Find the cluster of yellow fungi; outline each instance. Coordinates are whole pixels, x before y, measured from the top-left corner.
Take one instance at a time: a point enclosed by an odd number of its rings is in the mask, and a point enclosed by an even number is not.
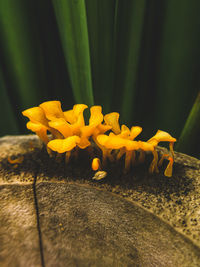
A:
[[[145,152],[150,151],[153,155],[153,159],[150,165],[149,170],[150,173],[158,172],[158,166],[160,166],[165,158],[169,161],[164,173],[168,177],[172,177],[172,169],[174,158],[173,145],[176,139],[166,132],[159,130],[157,132],[152,138],[147,141],[136,141],[135,138],[141,133],[142,128],[138,126],[134,126],[130,129],[125,125],[119,125],[119,113],[115,112],[109,113],[104,116],[102,113],[102,107],[95,105],[90,108],[90,113],[89,124],[86,125],[83,113],[86,108],[89,108],[84,104],[77,104],[73,106],[73,109],[66,111],[62,110],[60,101],[48,101],[41,104],[37,107],[30,108],[22,112],[24,116],[28,117],[30,121],[27,124],[27,128],[36,133],[45,144],[48,152],[51,156],[52,151],[59,153],[65,153],[66,161],[67,163],[73,150],[77,153],[77,149],[85,149],[92,146],[94,142],[102,152],[102,161],[98,158],[94,158],[91,166],[94,171],[99,171],[103,167],[105,167],[107,160],[112,161],[118,160],[123,156],[125,156],[125,171],[127,172],[135,162],[136,158],[136,151],[138,151],[139,156],[138,158],[139,162],[143,162],[145,157]],[[159,142],[169,142],[170,154],[163,154],[160,160],[158,158],[158,152],[155,150]],[[51,137],[46,133],[51,132]],[[109,132],[108,135],[104,133]]]

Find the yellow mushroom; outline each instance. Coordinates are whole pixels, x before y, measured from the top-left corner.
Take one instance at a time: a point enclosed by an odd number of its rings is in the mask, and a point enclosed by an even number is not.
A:
[[[113,113],[106,114],[104,117],[104,120],[106,124],[112,126],[112,129],[115,134],[120,134],[121,130],[120,132],[119,119],[119,113],[115,112],[111,112]]]
[[[122,125],[121,128],[121,130],[119,134],[117,135],[120,137],[127,139],[129,139],[130,135],[130,130],[126,125]]]
[[[73,106],[73,109],[66,111],[64,111],[64,116],[67,122],[70,122],[68,123],[73,124],[77,122],[79,118],[79,123],[83,125],[81,126],[85,125],[84,119],[83,112],[87,107],[88,109],[88,106],[84,104],[77,104]]]
[[[79,125],[80,127],[85,125],[85,123],[83,113],[86,108],[88,108],[88,106],[84,104],[77,104],[73,106],[74,115],[77,121],[76,121]]]
[[[111,126],[102,124],[103,119],[102,108],[101,106],[92,106],[90,109],[90,113],[91,113],[89,121],[89,125],[84,126],[80,128],[81,134],[81,140],[79,146],[82,148],[84,148],[90,145],[91,144],[88,139],[92,136],[92,137],[94,141],[99,147],[101,149],[103,149],[100,144],[99,145],[96,139],[96,138],[99,134],[103,134],[104,133],[108,130],[111,129]]]
[[[99,170],[101,165],[100,160],[99,158],[94,158],[92,162],[92,170],[96,171]]]
[[[44,111],[43,112],[42,108],[38,107],[33,107],[28,109],[27,109],[23,111],[22,112],[23,115],[29,118],[29,120],[35,123],[39,123],[47,127],[48,127],[48,120],[46,119]]]
[[[133,140],[141,133],[142,129],[141,127],[137,126],[135,126],[131,127],[131,131],[126,125],[122,125],[121,127],[121,131],[119,135],[121,137],[131,140]]]
[[[90,109],[91,117],[90,115],[89,124],[91,126],[96,126],[102,123],[103,119],[102,108],[101,106],[92,106]]]
[[[121,137],[112,133],[110,133],[109,136],[105,135],[101,135],[97,136],[97,140],[99,143],[101,145],[108,150],[106,154],[106,150],[103,155],[103,160],[105,160],[104,158],[110,155],[107,153],[111,151],[114,149],[123,149],[126,155],[125,158],[125,169],[127,172],[130,167],[130,165],[132,158],[136,155],[132,152],[139,149],[139,146],[137,141],[128,140]]]
[[[169,162],[165,171],[166,176],[171,177],[174,158],[173,146],[176,139],[174,138],[166,132],[158,130],[156,134],[146,142],[134,140],[141,132],[142,128],[138,126],[134,126],[130,129],[125,125],[119,126],[119,113],[115,112],[110,113],[103,116],[101,106],[92,106],[90,109],[89,125],[85,125],[84,115],[84,111],[88,106],[84,104],[77,104],[73,106],[73,109],[63,112],[62,110],[60,101],[48,101],[39,105],[39,107],[34,107],[21,112],[24,116],[28,117],[30,121],[27,124],[27,128],[31,130],[37,134],[47,146],[47,150],[48,152],[52,150],[61,153],[66,153],[66,161],[68,161],[72,150],[80,148],[83,149],[92,147],[90,138],[92,138],[96,144],[102,151],[102,164],[105,165],[107,157],[112,161],[121,158],[125,153],[125,171],[129,170],[131,164],[134,164],[135,160],[136,151],[139,151],[139,160],[140,162],[144,161],[146,151],[151,151],[153,155],[153,159],[149,168],[150,173],[158,172],[158,165],[161,165],[165,157],[170,161]],[[158,164],[158,155],[156,148],[159,142],[169,142],[169,148],[172,155],[163,155]],[[100,161],[98,158],[94,158],[92,164],[93,170],[98,170],[100,167]],[[51,132],[54,140],[49,141],[47,134],[47,130]],[[106,135],[105,132],[109,130],[113,131]]]
[[[103,120],[102,107],[100,106],[92,106],[90,109],[90,114],[89,125],[84,126],[80,128],[81,132],[81,136],[84,138],[88,138],[94,134],[95,130],[95,128],[99,125],[100,125]]]
[[[142,131],[142,127],[137,126],[133,126],[131,129],[130,134],[130,140],[134,140]]]
[[[74,115],[74,111],[72,108],[71,110],[65,111],[64,110],[64,114],[65,120],[71,124],[75,123],[77,119]]]
[[[169,156],[169,154],[163,154],[160,160],[159,161],[158,166],[161,166],[164,160],[164,159],[168,159],[169,161],[169,162],[165,170],[164,175],[170,177],[172,176],[173,164],[174,160],[173,157]]]
[[[153,147],[156,147],[157,146],[159,142],[168,142],[172,143],[176,142],[176,139],[171,136],[171,135],[164,131],[158,130],[156,134],[150,139],[147,142],[155,146]]]
[[[80,135],[81,133],[80,128],[86,125],[85,124],[83,113],[84,111],[87,107],[87,105],[81,104],[77,104],[73,106],[73,113],[74,119],[74,123],[71,123],[70,126],[71,129],[73,134],[76,135]]]
[[[149,151],[153,152],[154,150],[154,146],[150,143],[148,143],[143,141],[139,141],[137,142],[138,144],[139,149],[141,149],[143,151]]]
[[[80,137],[76,136],[71,136],[64,139],[55,139],[50,141],[47,145],[50,149],[59,153],[65,153],[66,151],[66,162],[68,162],[71,154],[71,150],[77,146],[77,145],[80,141]]]
[[[142,130],[142,128],[138,126],[133,126],[131,129],[131,131],[126,125],[122,125],[120,134],[117,134],[117,136],[124,139],[131,140],[133,141],[140,133]],[[118,161],[126,152],[127,152],[127,157],[125,158],[128,158],[128,153],[125,147],[121,147],[116,157]],[[134,165],[135,162],[135,153],[136,152],[132,151],[131,160]],[[125,165],[127,165],[126,163]]]
[[[105,166],[106,164],[107,158],[110,158],[112,160],[111,152],[112,150],[105,147],[103,137],[104,139],[104,136],[108,137],[105,135],[98,135],[94,137],[93,138],[98,147],[101,149],[102,153],[102,165]]]
[[[128,172],[130,168],[132,162],[133,165],[135,162],[135,151],[139,149],[139,145],[137,141],[127,140],[126,141],[125,150],[126,148],[125,155],[125,172]]]
[[[60,118],[64,118],[64,114],[62,110],[60,101],[46,101],[48,102],[44,102],[38,106],[43,109],[43,110],[47,119],[50,120],[55,120]]]
[[[172,175],[173,165],[174,159],[173,158],[169,156],[168,158],[169,162],[165,170],[164,175],[168,177],[171,177]]]
[[[154,150],[152,151],[153,155],[153,159],[150,165],[149,170],[150,173],[154,173],[154,172],[158,173],[159,172],[157,162],[158,164],[158,154],[156,150]]]
[[[23,111],[22,114],[27,117],[28,117],[30,121],[26,124],[27,128],[32,131],[35,132],[44,143],[47,144],[49,140],[47,134],[47,130],[50,130],[48,125],[48,121],[45,116],[44,111],[39,107],[34,107]]]
[[[176,139],[171,136],[171,135],[164,131],[158,130],[156,134],[150,139],[146,142],[153,145],[155,149],[159,142],[167,142],[171,143],[169,145],[170,151],[172,155],[172,157],[170,157],[170,161],[168,166],[167,167],[165,171],[166,176],[169,176],[170,172],[171,172],[172,175],[172,168],[174,159],[174,155],[173,146],[174,142],[176,142]],[[157,165],[158,157],[157,153],[158,152],[154,151],[154,158],[150,167],[150,172],[153,172],[154,170],[158,171]]]
[[[66,120],[62,118],[58,118],[60,119],[54,120],[49,122],[49,125],[50,127],[55,129],[59,131],[64,137],[65,138],[66,138],[73,135],[73,133],[70,126],[72,126],[67,122],[66,121]]]
[[[37,123],[35,123],[30,121],[26,124],[27,128],[28,129],[36,133],[41,140],[46,144],[48,143],[49,139],[47,135],[47,133],[48,127],[45,126],[41,124]]]
[[[67,151],[71,151],[80,141],[80,137],[76,136],[71,136],[64,139],[55,139],[50,141],[47,145],[50,149],[59,153],[65,153]]]

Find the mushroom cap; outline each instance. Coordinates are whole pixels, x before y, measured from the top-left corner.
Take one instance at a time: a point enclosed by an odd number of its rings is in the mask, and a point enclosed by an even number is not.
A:
[[[93,135],[95,137],[96,137],[101,134],[105,134],[104,133],[112,128],[111,126],[102,124],[99,124],[98,126],[94,128],[92,136]]]
[[[129,139],[130,134],[130,130],[126,125],[122,125],[121,128],[121,133],[117,136],[121,136],[120,137]]]
[[[90,113],[91,113],[89,121],[89,125],[84,126],[80,128],[81,134],[81,136],[88,137],[94,135],[92,136],[97,136],[98,134],[102,134],[106,132],[108,130],[112,128],[111,126],[102,124],[103,119],[102,108],[101,106],[92,106],[90,109]]]
[[[92,168],[95,172],[96,171],[100,168],[100,159],[98,158],[94,158],[92,162]]]
[[[58,118],[60,119],[54,120],[49,122],[49,125],[50,127],[55,129],[59,131],[65,138],[70,136],[72,135],[72,131],[70,127],[70,124],[66,122],[66,120],[62,118]]]
[[[84,126],[80,128],[81,136],[82,137],[89,137],[93,134],[95,127],[96,126],[85,125],[87,126]]]
[[[138,141],[139,148],[144,151],[154,151],[154,146],[150,143],[145,142],[141,141]]]
[[[64,114],[61,108],[61,102],[59,101],[46,101],[39,105],[43,110],[47,119],[50,120],[55,120],[59,118],[64,118]]]
[[[90,109],[90,113],[91,113],[89,121],[89,125],[92,126],[96,126],[102,123],[103,119],[102,108],[101,106],[92,106]]]
[[[134,140],[142,131],[142,127],[137,126],[133,126],[132,128],[131,126],[130,139],[130,140]]]
[[[83,112],[87,107],[88,109],[88,106],[84,104],[75,104],[73,107],[74,116],[77,118],[80,114],[83,114]]]
[[[38,132],[42,130],[47,130],[47,127],[43,125],[40,123],[35,123],[31,121],[30,121],[26,124],[27,128],[28,129],[34,132]]]
[[[171,135],[164,131],[158,130],[154,136],[146,142],[153,144],[154,146],[158,146],[156,145],[160,142],[174,142],[172,143],[176,142],[176,139],[171,136]]]
[[[47,144],[49,140],[47,134],[47,129],[49,128],[40,123],[35,123],[31,121],[30,121],[26,124],[27,128],[28,129],[36,133],[42,141],[46,144]]]
[[[75,123],[77,119],[75,118],[73,109],[66,111],[64,111],[64,116],[67,122],[71,123],[71,124]]]
[[[84,121],[83,112],[87,107],[88,109],[88,106],[84,104],[75,104],[73,107],[73,109],[66,111],[64,111],[64,116],[67,122],[70,122],[68,123],[73,124],[77,122],[78,120],[79,119],[79,123],[80,123],[80,121],[82,126],[85,125]],[[79,118],[82,117],[81,118],[81,122],[80,119]]]
[[[102,145],[108,149],[119,149],[123,147],[124,147],[129,151],[133,150],[137,150],[139,149],[138,142],[129,140],[122,138],[119,136],[112,133],[110,133],[109,136],[105,135],[98,135],[97,137],[97,141],[98,141],[100,145]]]
[[[115,134],[120,134],[121,130],[120,132],[119,119],[119,113],[115,112],[111,112],[113,113],[109,113],[104,116],[104,120],[106,124],[112,126],[112,129]]]
[[[112,138],[111,136],[105,135],[98,135],[97,138],[98,143],[103,146],[109,149],[119,149],[123,147],[124,147],[124,143],[122,138],[116,136]]]
[[[48,126],[48,121],[45,116],[45,114],[42,108],[38,107],[34,107],[27,109],[22,112],[23,115],[29,118],[30,121],[34,123],[38,123],[46,126],[47,128]]]
[[[126,125],[122,125],[121,128],[121,134],[120,132],[119,136],[126,139],[133,140],[141,133],[142,129],[141,127],[137,126],[133,126],[131,129],[131,131]]]
[[[47,145],[50,149],[59,153],[63,153],[69,151],[71,151],[80,141],[80,137],[76,136],[71,136],[64,139],[55,139],[50,141]]]
[[[76,122],[80,127],[85,125],[85,121],[84,118],[83,113],[86,108],[88,108],[88,106],[84,104],[77,104],[73,106],[74,115],[76,119]]]
[[[80,140],[81,141],[77,144],[79,148],[84,149],[89,146],[91,145],[91,143],[88,139],[87,137],[81,137]]]

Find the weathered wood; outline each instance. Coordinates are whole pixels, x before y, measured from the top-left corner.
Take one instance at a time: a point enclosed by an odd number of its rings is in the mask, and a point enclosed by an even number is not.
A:
[[[41,266],[40,251],[38,233],[37,227],[36,214],[34,205],[33,190],[32,185],[20,185],[12,184],[10,185],[0,185],[0,253],[0,266],[4,267],[33,266]]]
[[[58,184],[45,182],[37,185],[38,202],[40,214],[40,223],[42,234],[44,253],[44,260],[47,266],[64,266],[174,266],[199,266],[200,260],[200,250],[195,245],[157,217],[134,204],[110,193],[79,185],[62,183]]]
[[[19,203],[16,214],[13,205],[6,228],[3,220],[0,232],[4,233],[10,229],[15,234],[23,230],[23,225],[20,229],[12,222],[23,219],[18,217],[21,209],[23,212],[23,201],[28,208],[26,217],[29,223],[32,214],[33,228],[31,225],[29,236],[36,236],[38,248],[34,247],[34,238],[30,254],[40,262],[40,256],[35,257],[34,251],[39,251],[38,231],[34,232],[32,228],[36,229],[36,219],[40,221],[39,229],[41,233],[42,250],[44,257],[44,263],[48,266],[107,266],[115,265],[120,266],[199,266],[200,244],[200,161],[196,159],[180,153],[176,153],[173,177],[169,179],[163,175],[163,168],[159,174],[148,175],[148,166],[151,158],[147,158],[147,164],[135,166],[129,174],[124,175],[122,169],[122,162],[108,166],[108,176],[99,182],[92,180],[94,173],[90,168],[91,158],[87,153],[81,152],[78,159],[72,159],[68,165],[64,165],[64,160],[58,161],[54,158],[50,158],[35,136],[21,136],[19,137],[5,137],[0,139],[0,184],[4,192],[9,192],[7,202],[2,202],[5,210],[6,203]],[[7,162],[7,155],[24,156],[24,162],[15,166]],[[7,243],[7,249],[1,249],[4,253],[1,259],[7,264],[7,256],[12,251],[17,256],[18,250],[14,250],[11,244]],[[32,187],[36,192],[39,209],[35,210]],[[30,257],[28,266],[38,266]],[[36,186],[33,186],[34,176],[37,176]],[[19,257],[26,259],[26,252]],[[36,211],[39,217],[35,217]],[[19,266],[24,266],[19,262]],[[4,200],[5,194],[2,194]]]
[[[34,175],[33,164],[30,160],[26,159],[27,168],[22,168],[8,162],[8,156],[18,156],[24,153],[27,153],[27,143],[24,138],[14,138],[1,138],[0,141],[0,266],[4,267],[33,266],[41,266],[41,257],[37,224],[33,187]]]

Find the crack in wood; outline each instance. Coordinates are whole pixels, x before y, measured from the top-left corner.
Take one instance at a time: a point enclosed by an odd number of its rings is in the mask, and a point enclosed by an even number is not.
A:
[[[40,225],[39,210],[37,196],[36,188],[37,176],[37,171],[34,176],[33,189],[34,200],[36,215],[37,224],[37,228],[39,240],[40,255],[41,259],[41,263],[42,267],[45,267],[44,257],[43,246],[42,235]]]

